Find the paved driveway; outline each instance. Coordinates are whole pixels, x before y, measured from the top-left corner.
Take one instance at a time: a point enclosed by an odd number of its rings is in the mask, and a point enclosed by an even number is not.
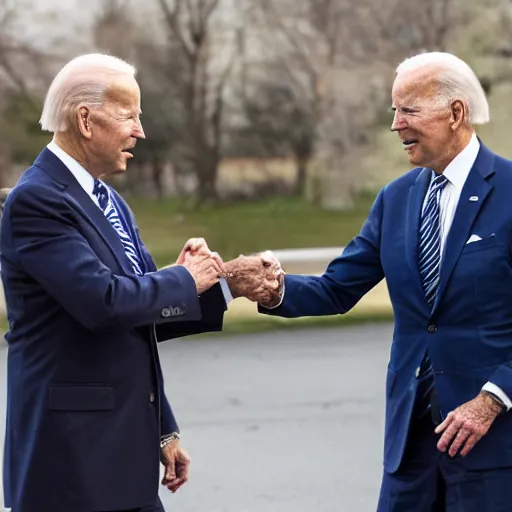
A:
[[[184,445],[192,456],[192,480],[174,496],[163,488],[161,494],[168,512],[371,512],[375,510],[381,474],[384,380],[392,329],[389,324],[338,329],[327,329],[167,342],[160,347],[168,394],[181,426]],[[5,350],[0,349],[0,375],[5,376]],[[5,408],[4,384],[2,380],[0,409],[2,416]]]

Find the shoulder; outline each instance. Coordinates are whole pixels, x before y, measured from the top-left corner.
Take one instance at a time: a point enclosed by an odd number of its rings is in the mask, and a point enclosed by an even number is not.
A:
[[[4,210],[7,215],[12,209],[19,211],[45,205],[54,207],[57,204],[63,204],[63,186],[56,182],[41,168],[34,164],[24,172],[15,186],[10,191],[5,199]]]
[[[421,167],[411,169],[411,170],[392,181],[385,186],[383,190],[390,191],[400,191],[411,186],[424,171],[429,172]]]
[[[416,182],[420,175],[424,172],[429,172],[428,170],[420,167],[411,170],[385,185],[379,192],[377,196],[376,202],[385,202],[386,200],[403,199],[403,194],[407,192],[412,185]]]
[[[497,172],[501,173],[505,176],[512,177],[512,160],[510,160],[501,156],[497,155],[495,155],[494,170]]]

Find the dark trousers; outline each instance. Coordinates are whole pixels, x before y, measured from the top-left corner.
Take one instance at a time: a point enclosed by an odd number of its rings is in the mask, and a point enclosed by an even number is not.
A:
[[[152,506],[134,509],[119,511],[117,512],[165,512],[165,510],[161,501],[158,497],[156,504]]]
[[[462,466],[460,457],[451,458],[446,454],[440,453],[436,446],[439,436],[434,433],[434,424],[430,414],[414,419],[402,464],[396,473],[390,474],[384,472],[377,512],[512,512],[512,468],[503,468],[490,470],[468,471]]]

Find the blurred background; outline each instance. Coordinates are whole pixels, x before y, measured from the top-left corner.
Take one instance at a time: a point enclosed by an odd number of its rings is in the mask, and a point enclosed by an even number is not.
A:
[[[86,3],[75,0],[0,0],[0,187],[11,186],[51,137],[39,130],[38,121],[46,89],[59,68],[72,57],[89,52],[108,52],[136,64],[142,95],[142,120],[147,139],[138,144],[127,173],[111,182],[132,204],[144,240],[158,265],[170,264],[188,238],[200,236],[226,259],[254,251],[274,249],[288,272],[321,273],[327,264],[360,229],[378,189],[408,169],[407,159],[397,135],[391,134],[390,91],[397,63],[420,51],[447,50],[463,58],[476,70],[491,103],[491,124],[479,128],[479,135],[494,152],[512,158],[512,0],[483,0],[473,3],[466,0],[90,0]],[[238,333],[237,340],[254,340],[256,330],[310,327],[306,339],[323,339],[328,353],[343,337],[352,362],[363,366],[351,376],[352,384],[365,372],[364,364],[385,363],[387,344],[374,346],[375,340],[390,341],[389,325],[352,327],[342,331],[340,323],[392,321],[392,314],[384,282],[343,318],[285,320],[257,317],[254,305],[239,299],[229,307],[225,333],[217,338],[218,354],[210,354],[212,365],[218,362],[228,332]],[[372,510],[378,485],[381,373],[373,373],[371,435],[375,457],[367,504],[353,502],[346,508],[336,508],[336,500],[327,503],[325,510]],[[217,509],[183,501],[181,509],[239,512],[257,510],[300,510],[305,498],[267,506],[264,498],[229,506],[229,500],[220,499]],[[348,434],[358,439],[370,425],[363,416]],[[344,463],[346,440],[336,460],[341,464],[334,475],[353,460],[352,454]],[[197,349],[177,343],[187,358],[196,361]],[[334,391],[328,386],[317,388],[311,403]],[[284,344],[295,336],[278,331],[271,339]],[[240,357],[249,369],[256,353],[250,349]],[[235,359],[225,372],[240,373],[241,359]],[[204,394],[198,390],[194,400],[199,418]],[[323,355],[319,351],[318,376],[323,383]],[[334,423],[351,415],[342,407]],[[227,386],[222,399],[235,406]],[[324,510],[316,500],[308,504],[308,509]],[[326,454],[333,452],[332,438],[325,443]],[[354,475],[344,481],[350,493]],[[332,479],[327,495],[340,483]],[[320,336],[319,325],[332,327]],[[178,376],[181,367],[169,370]],[[293,403],[291,395],[282,402]],[[364,389],[366,379],[356,389]]]
[[[132,203],[144,239],[159,266],[173,261],[187,238],[200,235],[226,259],[251,251],[335,247],[330,251],[280,253],[288,272],[318,272],[360,228],[378,188],[409,169],[399,138],[390,132],[390,90],[396,65],[406,57],[422,51],[444,50],[456,53],[474,67],[490,98],[493,121],[478,132],[493,151],[512,157],[509,122],[512,112],[512,1],[488,0],[472,3],[462,0],[167,0],[91,0],[85,5],[76,0],[0,0],[0,186],[12,186],[50,137],[39,130],[38,121],[45,92],[53,76],[66,61],[79,54],[96,51],[114,54],[135,64],[142,93],[143,124],[148,140],[139,143],[127,173],[113,183]],[[370,296],[370,305],[390,312],[386,294],[385,290]],[[234,309],[244,315],[248,306],[239,301]]]

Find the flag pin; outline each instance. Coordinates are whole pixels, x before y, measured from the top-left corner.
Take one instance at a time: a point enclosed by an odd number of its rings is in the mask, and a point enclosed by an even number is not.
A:
[[[475,202],[478,201],[478,196],[471,196],[469,199],[469,201]]]

